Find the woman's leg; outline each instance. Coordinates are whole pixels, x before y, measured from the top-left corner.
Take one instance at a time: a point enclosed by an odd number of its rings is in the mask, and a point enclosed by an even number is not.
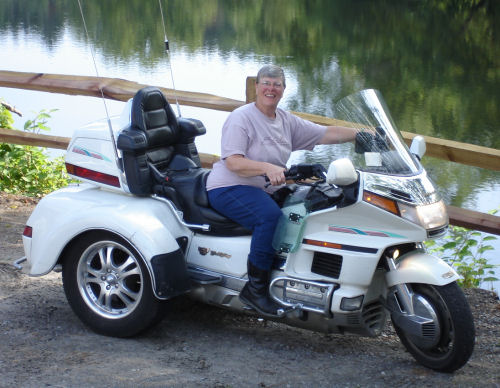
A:
[[[264,191],[256,187],[242,185],[210,190],[208,193],[211,206],[222,214],[248,229],[252,230],[252,238],[249,256],[249,261],[257,267],[263,270],[270,270],[274,259],[274,250],[272,246],[273,235],[281,215],[281,210],[272,198]]]
[[[218,211],[253,232],[248,262],[248,281],[240,293],[239,297],[242,302],[250,306],[263,315],[277,317],[283,315],[278,311],[283,308],[269,296],[269,285],[272,265],[274,257],[274,250],[272,246],[272,240],[275,228],[281,215],[281,211],[275,202],[261,189],[249,186],[235,186],[226,188],[208,191],[211,205]]]

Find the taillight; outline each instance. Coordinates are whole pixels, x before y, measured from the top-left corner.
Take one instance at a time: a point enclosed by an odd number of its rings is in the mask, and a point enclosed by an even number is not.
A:
[[[101,183],[116,187],[120,187],[120,183],[118,177],[89,169],[81,167],[68,163],[66,163],[67,172],[71,175]]]
[[[32,233],[33,231],[31,226],[25,226],[23,233],[24,238],[25,237],[32,238]]]

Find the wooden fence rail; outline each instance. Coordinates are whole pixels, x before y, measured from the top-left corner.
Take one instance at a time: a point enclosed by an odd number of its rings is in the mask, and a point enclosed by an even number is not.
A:
[[[26,73],[6,71],[0,71],[0,87],[5,87],[77,95],[101,97],[101,88],[105,98],[123,101],[133,97],[137,90],[147,85],[140,84],[130,81],[111,78],[50,74]],[[427,146],[427,155],[454,162],[488,169],[500,172],[500,150],[424,136]],[[204,108],[226,111],[231,111],[245,103],[245,102],[208,94],[180,91],[160,87],[169,101],[174,102],[176,97],[180,104]],[[494,234],[500,235],[500,217],[451,206],[447,206],[451,224]],[[4,128],[0,128],[0,142],[25,145],[33,145],[59,149],[66,149],[70,139],[66,137],[33,134]],[[299,116],[323,125],[333,125],[339,123],[335,119],[298,112],[293,112]],[[253,85],[256,77],[247,77],[246,100],[251,101],[255,98]],[[219,156],[201,153],[200,158],[204,167],[209,167],[217,160]],[[416,134],[406,132],[401,132],[408,145]]]
[[[99,77],[4,71],[0,71],[0,87],[4,87],[85,96],[101,97],[101,88],[105,98],[122,101],[126,101],[130,98],[141,88],[147,85],[121,79]],[[427,148],[426,155],[462,164],[493,170],[500,171],[500,150],[425,136]],[[171,89],[159,87],[170,102],[174,102],[176,96],[180,104],[190,106],[225,111],[232,111],[246,102],[208,94],[183,91],[175,91]],[[335,125],[338,121],[331,118],[299,112],[292,112],[299,116],[323,125]],[[248,77],[246,81],[246,100],[251,101],[254,97],[254,87],[255,77]],[[409,144],[416,134],[402,131],[404,140]]]
[[[149,85],[141,84],[123,79],[99,77],[70,75],[0,71],[0,87],[4,87],[55,93],[96,97],[101,97],[101,89],[105,98],[120,101],[126,101],[131,98],[139,89]],[[170,102],[174,102],[176,96],[180,104],[224,111],[231,111],[245,103],[240,101],[208,94],[183,91],[175,91],[167,88],[159,87]]]
[[[500,217],[478,212],[447,205],[451,225],[461,226],[493,234],[500,235]],[[16,144],[38,146],[60,149],[66,149],[71,138],[64,137],[34,134],[10,129],[0,128],[0,142],[4,142]],[[209,168],[220,158],[216,155],[208,154],[204,153],[200,153],[200,157],[203,167]]]

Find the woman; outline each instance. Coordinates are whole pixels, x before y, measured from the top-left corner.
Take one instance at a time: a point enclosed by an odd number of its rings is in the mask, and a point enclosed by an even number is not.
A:
[[[285,167],[292,151],[303,149],[310,150],[317,144],[332,144],[355,140],[356,131],[352,128],[332,126],[326,127],[302,119],[277,107],[286,87],[284,72],[279,66],[267,65],[259,70],[256,81],[256,101],[234,110],[228,117],[222,128],[221,160],[215,164],[206,184],[211,206],[222,214],[252,231],[251,247],[248,257],[248,281],[239,296],[240,300],[264,315],[276,317],[280,306],[269,295],[269,282],[275,252],[272,245],[274,231],[281,215],[281,210],[269,194],[285,183]],[[265,176],[272,185],[266,187]]]

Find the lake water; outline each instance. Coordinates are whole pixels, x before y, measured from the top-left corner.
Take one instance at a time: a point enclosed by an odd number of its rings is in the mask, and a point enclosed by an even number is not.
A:
[[[500,13],[498,2],[485,2],[488,7],[454,9],[448,2],[319,0],[308,2],[299,0],[279,1],[184,0],[162,1],[171,51],[169,61],[163,49],[163,29],[158,2],[81,0],[91,41],[86,38],[76,0],[3,0],[0,4],[0,36],[2,44],[1,70],[89,75],[95,75],[91,51],[95,52],[97,68],[101,76],[123,78],[146,84],[172,87],[171,69],[177,89],[208,93],[240,100],[245,100],[245,80],[248,75],[255,75],[262,64],[275,63],[284,67],[287,77],[287,86],[281,106],[292,110],[329,115],[334,101],[362,88],[379,88],[386,99],[395,120],[401,130],[500,149],[500,70],[494,20],[490,10]],[[426,158],[423,162],[449,204],[485,212],[500,207],[500,173]],[[23,112],[24,117],[16,119],[15,126],[21,128],[26,120],[42,109],[57,109],[49,123],[53,135],[70,136],[75,128],[105,116],[104,104],[100,99],[0,88],[0,96]],[[182,116],[200,118],[207,128],[207,135],[196,139],[200,152],[219,154],[220,129],[228,113],[189,107],[181,107]],[[120,102],[106,101],[110,115],[120,114],[124,104]],[[500,265],[500,241],[495,241],[495,250],[486,256]]]

